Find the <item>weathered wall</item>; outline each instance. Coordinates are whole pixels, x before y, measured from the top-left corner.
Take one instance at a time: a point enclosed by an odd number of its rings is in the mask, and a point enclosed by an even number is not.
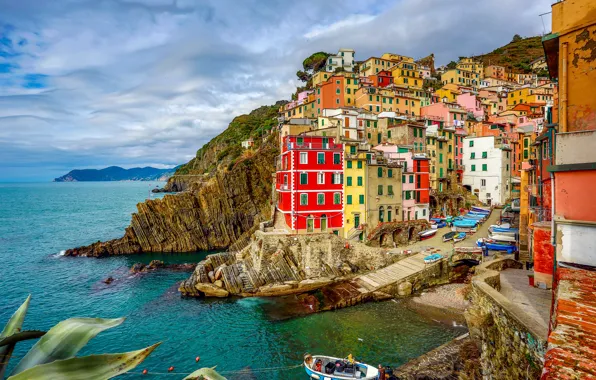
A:
[[[548,288],[552,287],[552,279],[554,259],[554,248],[551,242],[551,226],[550,222],[537,222],[533,224],[533,252],[534,264],[535,284],[544,283]]]
[[[419,240],[418,233],[430,228],[429,221],[422,219],[417,220],[394,222],[389,222],[383,223],[370,232],[367,238],[369,245],[374,246],[393,247],[399,245],[405,245]]]
[[[539,331],[531,319],[523,314],[516,313],[509,300],[499,293],[500,283],[499,271],[511,267],[521,268],[521,263],[508,259],[503,259],[485,263],[477,268],[477,274],[472,281],[471,301],[473,305],[466,313],[466,319],[472,337],[480,342],[482,348],[481,361],[483,376],[490,379],[539,379],[541,374],[546,346],[546,331]]]

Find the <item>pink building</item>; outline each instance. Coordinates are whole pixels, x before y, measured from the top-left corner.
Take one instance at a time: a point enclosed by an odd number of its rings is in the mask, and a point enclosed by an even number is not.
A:
[[[456,102],[461,106],[468,112],[472,113],[477,120],[483,120],[485,113],[480,101],[474,94],[470,93],[463,93],[456,96]]]
[[[457,103],[441,102],[422,107],[421,108],[421,114],[422,118],[427,117],[432,120],[437,120],[443,123],[442,127],[451,127],[449,126],[464,127],[467,115],[467,111],[462,106]]]
[[[458,183],[462,184],[463,175],[464,171],[463,162],[463,152],[464,148],[463,141],[467,134],[464,128],[456,128],[455,134],[454,147],[454,156],[455,166],[457,178]]]

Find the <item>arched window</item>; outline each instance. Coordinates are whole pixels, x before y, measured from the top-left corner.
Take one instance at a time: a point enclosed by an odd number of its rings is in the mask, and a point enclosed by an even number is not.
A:
[[[379,222],[384,222],[384,211],[385,211],[383,206],[380,206],[379,209]]]

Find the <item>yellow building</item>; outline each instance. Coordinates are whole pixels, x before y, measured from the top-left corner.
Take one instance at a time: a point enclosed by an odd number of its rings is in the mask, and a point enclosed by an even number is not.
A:
[[[453,69],[447,71],[441,75],[441,80],[444,85],[449,84],[453,84],[461,86],[468,86],[475,87],[480,84],[480,75],[476,72],[458,69]]]
[[[367,223],[369,231],[373,229],[380,223],[395,221],[401,221],[402,191],[402,170],[401,165],[387,163],[380,152],[376,153],[368,153],[367,164],[367,177],[366,181],[367,195],[366,205],[367,209]]]
[[[423,80],[420,76],[418,69],[418,64],[413,62],[405,61],[401,61],[391,68],[391,72],[394,79],[394,84],[399,85],[403,85],[417,89],[421,89],[423,84]]]
[[[364,240],[364,227],[361,227],[367,223],[366,203],[367,195],[366,179],[368,167],[366,162],[367,150],[364,145],[357,141],[345,140],[345,147],[344,172],[345,181],[344,192],[344,238],[351,239],[359,237],[359,240]]]
[[[524,87],[509,92],[507,99],[507,107],[509,108],[513,107],[518,104],[537,103],[545,103],[552,100],[553,96],[552,94],[549,94],[549,88]]]
[[[455,130],[450,128],[439,128],[438,130],[429,132],[427,129],[426,138],[426,144],[428,155],[430,159],[430,187],[437,192],[442,192],[448,189],[447,180],[449,177],[449,172],[455,168],[454,159],[454,144]]]
[[[385,53],[380,57],[383,59],[395,62],[400,62],[402,61],[414,63],[415,62],[413,57],[404,56],[391,53]]]
[[[461,95],[461,91],[459,90],[457,85],[451,84],[446,84],[435,92],[441,102],[445,97],[447,100],[447,102],[456,102],[457,98],[457,95]]]
[[[484,64],[471,58],[463,58],[457,63],[456,68],[457,69],[465,71],[470,71],[475,73],[478,74],[480,79],[482,79],[484,75]]]
[[[359,68],[360,74],[364,76],[368,76],[376,74],[383,70],[388,70],[397,63],[393,60],[376,57],[371,57],[365,61],[361,64]]]

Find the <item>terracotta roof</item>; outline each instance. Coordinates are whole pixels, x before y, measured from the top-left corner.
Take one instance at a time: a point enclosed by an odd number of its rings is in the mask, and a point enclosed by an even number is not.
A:
[[[581,379],[596,378],[596,271],[592,271],[580,269],[560,268],[557,271],[557,286],[554,297],[555,308],[551,317],[551,332],[549,336],[542,379]]]

